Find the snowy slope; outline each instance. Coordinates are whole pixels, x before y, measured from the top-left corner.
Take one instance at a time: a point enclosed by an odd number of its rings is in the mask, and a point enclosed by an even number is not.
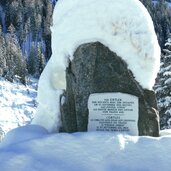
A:
[[[16,81],[17,82],[13,83],[7,81],[0,77],[0,134],[5,133],[14,128],[20,126],[25,125],[25,124],[30,122],[33,117],[35,113],[36,107],[36,103],[35,99],[37,94],[36,87],[37,89],[37,80],[31,78],[29,82],[28,80],[28,86],[25,86]]]
[[[66,134],[67,133],[48,134],[44,128],[33,125],[31,126],[21,127],[9,132],[4,140],[0,145],[0,170],[5,171],[14,171],[14,167],[18,171],[170,171],[170,165],[171,157],[170,153],[171,149],[171,136],[164,136],[159,138],[131,136],[111,133],[103,133],[99,132]]]

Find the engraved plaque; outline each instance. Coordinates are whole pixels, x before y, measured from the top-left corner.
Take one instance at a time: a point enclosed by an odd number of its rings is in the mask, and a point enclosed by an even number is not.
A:
[[[129,94],[121,93],[96,93],[90,95],[88,101],[89,116],[88,123],[88,131],[96,131],[123,132],[127,133],[131,135],[138,135],[138,97]]]

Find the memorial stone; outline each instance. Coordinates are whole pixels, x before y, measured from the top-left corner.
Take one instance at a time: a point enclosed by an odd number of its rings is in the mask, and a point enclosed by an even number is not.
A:
[[[61,98],[66,100],[61,105],[61,112],[62,126],[61,131],[66,132],[91,131],[95,131],[100,129],[106,131],[121,131],[135,135],[140,135],[159,136],[159,119],[156,100],[154,91],[143,89],[139,83],[135,79],[132,73],[129,69],[125,61],[115,53],[111,51],[101,43],[97,42],[93,43],[89,43],[81,45],[75,51],[73,60],[69,62],[68,68],[66,70],[66,89]],[[115,99],[120,99],[116,96],[117,92],[122,93],[121,98],[121,107],[124,106],[123,102],[130,102],[129,106],[123,108],[113,108],[111,109],[105,105],[95,107],[97,105],[97,101],[105,103],[105,98],[108,102],[111,96]],[[106,119],[105,111],[117,110],[117,112],[121,111],[123,115],[117,115],[115,116],[111,114],[110,117],[116,117],[116,120],[108,120],[105,122],[112,122],[110,126],[105,127],[103,119]],[[125,95],[131,99],[130,101],[125,98]],[[120,127],[115,124],[120,122]],[[93,95],[99,93],[98,97]],[[108,93],[108,98],[104,93]],[[97,115],[96,110],[100,110]],[[97,122],[93,119],[99,120]]]

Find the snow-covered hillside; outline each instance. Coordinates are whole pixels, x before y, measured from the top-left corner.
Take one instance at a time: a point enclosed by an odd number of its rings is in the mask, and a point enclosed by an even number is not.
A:
[[[37,80],[33,79],[29,79],[28,82],[28,86],[25,86],[16,81],[13,83],[7,81],[1,77],[0,78],[0,134],[3,134],[16,127],[24,125],[30,122],[33,117],[35,113],[36,105],[36,100],[35,100],[37,93],[36,88],[37,90]]]

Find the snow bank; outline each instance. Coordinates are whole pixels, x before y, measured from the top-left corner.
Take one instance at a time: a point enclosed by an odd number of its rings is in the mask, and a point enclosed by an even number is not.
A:
[[[25,141],[29,141],[29,140],[44,136],[44,135],[48,134],[48,131],[44,128],[37,125],[25,125],[27,126],[23,126],[13,129],[6,134],[5,137],[2,142],[1,145],[1,146],[5,147],[3,146],[13,145],[17,143],[20,143]]]
[[[154,83],[159,69],[160,57],[160,50],[151,18],[146,9],[138,0],[125,0],[121,2],[120,0],[66,0],[59,0],[55,7],[53,16],[52,39],[52,56],[41,76],[39,83],[38,98],[39,103],[38,114],[39,116],[32,122],[42,125],[48,120],[42,120],[42,117],[47,118],[46,115],[50,115],[52,122],[49,121],[46,127],[49,131],[53,130],[55,122],[60,121],[54,116],[60,113],[59,109],[55,105],[59,99],[59,92],[56,92],[56,89],[66,89],[65,70],[68,64],[68,61],[73,59],[73,54],[79,45],[85,43],[98,41],[109,47],[114,52],[125,60],[132,71],[136,79],[144,89],[151,89]],[[54,125],[50,127],[49,125]]]
[[[171,158],[170,154],[171,148],[171,136],[164,136],[159,138],[145,137],[131,136],[111,133],[93,132],[89,133],[59,134],[53,134],[49,135],[40,128],[40,129],[33,126],[26,126],[28,127],[13,130],[10,134],[10,136],[11,144],[6,144],[5,141],[8,142],[8,135],[2,145],[0,145],[0,167],[2,171],[13,171],[14,169],[18,171],[92,171],[132,171],[169,171]],[[37,128],[38,135],[36,138],[35,132]],[[29,140],[28,137],[28,131],[29,133]]]

